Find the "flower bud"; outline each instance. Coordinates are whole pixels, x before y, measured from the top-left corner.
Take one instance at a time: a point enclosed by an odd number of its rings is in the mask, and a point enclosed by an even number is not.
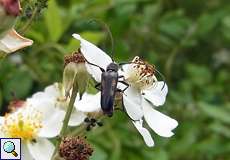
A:
[[[24,37],[23,37],[17,33],[14,29],[10,29],[4,36],[3,38],[0,38],[0,56],[2,52],[2,55],[6,54],[5,55],[12,52],[16,52],[15,51],[25,47],[29,46],[33,44],[33,41]]]
[[[0,0],[0,18],[1,22],[0,29],[0,39],[5,35],[6,31],[13,27],[14,23],[16,19],[16,18],[20,13],[21,7],[20,9],[20,4],[19,0]]]
[[[77,137],[67,137],[63,139],[60,145],[59,152],[60,156],[65,160],[89,160],[89,158],[92,154],[93,153],[93,149],[91,147],[87,142],[85,138]]]
[[[74,52],[72,55],[68,56],[65,57],[65,67],[63,75],[63,84],[65,89],[65,93],[67,97],[69,94],[69,92],[72,88],[74,81],[75,77],[78,89],[78,91],[80,95],[80,99],[81,98],[86,89],[89,77],[88,73],[85,66],[85,60],[82,54],[81,54],[79,50],[78,52]]]
[[[20,100],[15,100],[11,101],[8,107],[8,108],[10,112],[14,112],[23,107],[26,105],[26,101]]]

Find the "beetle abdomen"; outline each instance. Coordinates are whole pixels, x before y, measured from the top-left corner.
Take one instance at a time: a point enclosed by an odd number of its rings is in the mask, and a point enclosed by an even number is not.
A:
[[[103,111],[103,113],[109,116],[112,116],[113,115],[113,111],[114,99],[113,97],[106,97],[106,98],[102,96],[101,99],[101,107]]]
[[[113,112],[113,108],[115,95],[117,89],[118,73],[116,72],[104,72],[102,73],[101,82],[101,107],[105,115],[112,116]]]

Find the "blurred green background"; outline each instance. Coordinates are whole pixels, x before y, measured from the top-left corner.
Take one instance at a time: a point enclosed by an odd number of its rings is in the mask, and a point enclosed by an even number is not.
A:
[[[24,99],[35,92],[56,81],[62,81],[63,63],[63,56],[69,54],[79,47],[79,43],[71,37],[72,33],[79,33],[88,40],[97,44],[110,55],[111,47],[109,38],[101,25],[96,23],[88,23],[92,19],[100,19],[109,25],[115,42],[115,61],[128,61],[137,55],[155,65],[165,75],[169,88],[169,92],[166,104],[158,109],[179,121],[179,125],[175,132],[175,136],[169,139],[160,137],[152,132],[156,146],[152,148],[147,148],[141,137],[125,114],[118,112],[111,118],[105,119],[105,126],[94,130],[88,134],[88,138],[94,146],[95,150],[92,160],[213,160],[230,160],[230,46],[230,0],[110,0],[49,0],[47,8],[41,10],[37,8],[45,6],[39,5],[43,0],[22,0],[23,13],[16,23],[16,28],[19,32],[23,32],[26,36],[34,40],[34,45],[11,55],[0,62],[0,105],[2,115],[6,108],[7,104],[15,98]],[[34,12],[35,14],[33,23],[25,31],[25,27]]]

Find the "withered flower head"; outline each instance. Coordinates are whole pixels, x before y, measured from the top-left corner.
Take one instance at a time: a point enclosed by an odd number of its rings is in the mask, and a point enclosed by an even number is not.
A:
[[[63,80],[63,84],[65,89],[66,95],[67,96],[68,96],[70,91],[72,88],[74,81],[75,77],[77,80],[76,84],[77,82],[78,91],[81,97],[83,94],[85,92],[88,81],[89,76],[85,65],[85,59],[83,55],[81,53],[79,49],[76,53],[75,51],[72,55],[65,56],[64,61],[65,69],[64,67]]]
[[[73,63],[77,63],[77,64],[81,63],[85,63],[85,59],[83,55],[81,54],[80,50],[73,52],[72,55],[68,55],[64,57],[64,66],[68,66],[67,65],[72,62]]]
[[[88,160],[91,155],[92,155],[93,151],[92,147],[87,143],[86,138],[82,138],[78,136],[79,137],[67,137],[63,139],[60,145],[59,152],[60,156],[66,160]]]

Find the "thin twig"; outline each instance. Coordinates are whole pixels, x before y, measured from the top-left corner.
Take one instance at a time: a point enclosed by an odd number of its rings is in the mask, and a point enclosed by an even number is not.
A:
[[[25,35],[25,33],[32,23],[37,13],[38,9],[38,7],[35,7],[34,12],[33,10],[32,14],[30,18],[24,26],[19,32],[19,33],[23,35],[24,33]]]

